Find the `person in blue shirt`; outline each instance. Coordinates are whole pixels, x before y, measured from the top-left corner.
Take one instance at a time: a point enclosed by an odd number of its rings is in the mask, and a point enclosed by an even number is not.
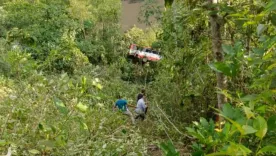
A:
[[[122,99],[121,95],[118,95],[118,99],[115,103],[114,108],[113,106],[113,111],[117,108],[124,114],[130,117],[133,125],[134,123],[135,125],[135,121],[133,116],[131,112],[129,111],[128,106],[133,107],[135,107],[129,104],[128,104],[127,100],[123,99]]]

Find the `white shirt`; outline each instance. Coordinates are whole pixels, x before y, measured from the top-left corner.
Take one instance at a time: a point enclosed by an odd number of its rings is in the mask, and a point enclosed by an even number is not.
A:
[[[147,107],[143,98],[142,98],[138,100],[137,104],[136,108],[137,106],[136,110],[139,111],[137,110],[142,110],[144,113],[146,108]]]

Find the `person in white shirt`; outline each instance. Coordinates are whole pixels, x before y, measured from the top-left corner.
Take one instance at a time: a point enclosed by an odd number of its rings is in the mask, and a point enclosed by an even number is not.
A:
[[[145,96],[146,96],[145,93],[146,92],[144,88],[142,88],[141,91],[137,96],[137,103],[138,101],[142,96],[141,97],[141,93],[143,95],[143,99],[147,107],[146,106],[145,114],[147,114],[147,111],[149,107],[147,106],[149,106],[148,103],[148,102]]]
[[[139,118],[143,121],[145,118],[145,113],[147,106],[145,103],[144,99],[144,95],[143,94],[139,94],[138,97],[137,105],[135,111],[137,113],[137,117],[136,115],[135,119],[139,119]]]

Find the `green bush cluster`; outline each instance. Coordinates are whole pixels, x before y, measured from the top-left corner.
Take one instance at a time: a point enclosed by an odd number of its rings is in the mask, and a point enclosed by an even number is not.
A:
[[[113,112],[112,108],[117,91],[110,92],[110,89],[105,89],[106,86],[112,87],[99,79],[95,75],[84,73],[83,75],[71,76],[65,73],[57,74],[47,74],[34,70],[30,70],[30,66],[21,61],[11,60],[14,62],[8,62],[12,65],[11,78],[1,76],[0,87],[1,94],[0,101],[1,105],[0,122],[1,128],[0,153],[5,154],[10,146],[14,155],[108,155],[113,154],[117,155],[130,154],[146,154],[147,139],[141,136],[138,129],[133,128],[127,118],[118,112]],[[24,54],[15,52],[12,58],[25,58],[27,62],[31,62],[32,58],[26,58]],[[117,87],[113,86],[113,91]],[[125,92],[123,88],[121,90]]]

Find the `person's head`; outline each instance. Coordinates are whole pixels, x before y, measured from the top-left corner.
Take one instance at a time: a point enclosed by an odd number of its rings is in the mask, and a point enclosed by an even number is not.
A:
[[[141,93],[145,94],[145,89],[143,87],[141,90]]]
[[[123,98],[122,97],[121,94],[118,94],[117,97],[119,99]]]
[[[143,98],[144,95],[143,94],[139,94],[138,96],[138,100],[141,100],[139,99]]]

